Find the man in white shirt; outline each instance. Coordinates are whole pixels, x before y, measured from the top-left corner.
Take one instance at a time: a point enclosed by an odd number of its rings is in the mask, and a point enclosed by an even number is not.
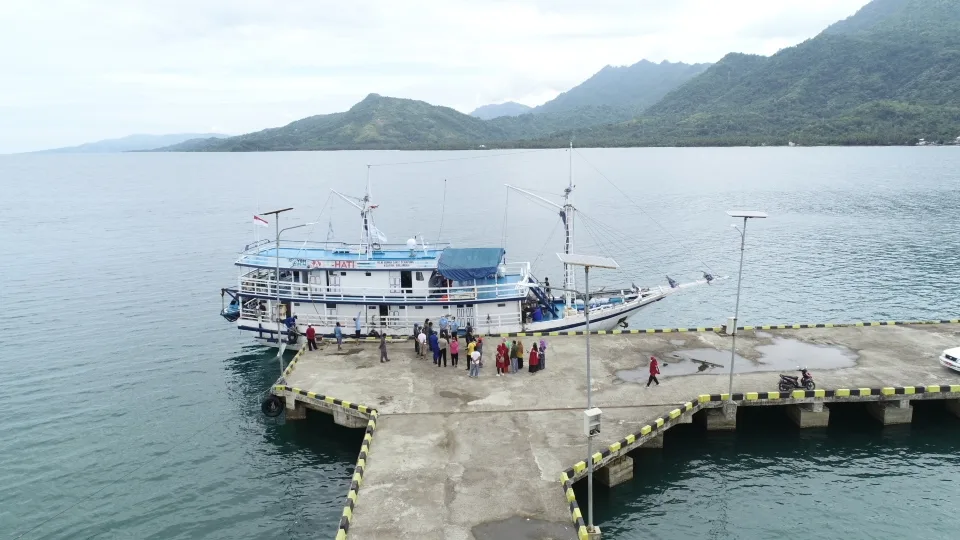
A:
[[[419,333],[417,337],[419,344],[419,356],[421,357],[425,356],[425,352],[427,348],[426,343],[427,337],[425,333],[423,328],[421,328]]]

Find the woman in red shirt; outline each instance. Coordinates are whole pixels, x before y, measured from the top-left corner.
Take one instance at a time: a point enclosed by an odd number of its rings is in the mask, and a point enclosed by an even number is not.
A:
[[[507,369],[509,365],[509,359],[508,361],[509,351],[504,338],[497,348],[496,364],[497,372],[497,376],[507,373]]]
[[[531,348],[529,358],[529,373],[535,373],[539,368],[539,358],[537,345],[538,344],[534,343]]]
[[[657,386],[659,386],[659,382],[656,376],[660,374],[659,365],[657,359],[653,356],[650,357],[649,371],[650,375],[646,386],[649,387],[652,382],[656,382]]]

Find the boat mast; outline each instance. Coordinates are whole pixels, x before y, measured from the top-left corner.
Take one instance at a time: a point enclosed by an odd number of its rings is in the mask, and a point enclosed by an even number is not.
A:
[[[330,190],[335,194],[348,203],[360,210],[361,222],[361,228],[360,241],[358,253],[364,255],[368,260],[372,257],[373,247],[373,243],[380,241],[380,235],[375,225],[372,212],[378,205],[370,205],[371,198],[370,179],[370,165],[367,166],[366,191],[362,198],[348,196],[335,190]]]
[[[572,192],[574,188],[573,180],[572,157],[573,148],[571,140],[569,148],[569,177],[568,186],[564,191],[564,204],[560,212],[560,216],[563,222],[565,231],[564,254],[570,254],[573,242],[573,226],[575,209],[572,203]],[[575,267],[564,263],[564,286],[565,308],[572,309],[573,305],[575,285]]]

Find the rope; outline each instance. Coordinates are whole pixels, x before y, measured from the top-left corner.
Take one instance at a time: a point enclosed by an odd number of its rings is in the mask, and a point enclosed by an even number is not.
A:
[[[581,154],[579,150],[575,150],[578,155],[605,180],[612,186],[629,202],[663,231],[686,252],[694,255],[705,268],[713,273],[713,269],[700,257],[693,251],[689,249],[675,237],[672,233],[649,214],[626,193],[621,189],[601,171]]]

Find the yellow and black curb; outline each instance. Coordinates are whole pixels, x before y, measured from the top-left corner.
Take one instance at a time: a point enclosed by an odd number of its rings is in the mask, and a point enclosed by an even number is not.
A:
[[[748,331],[753,330],[802,329],[827,328],[888,326],[954,324],[960,323],[960,319],[944,319],[942,320],[908,321],[865,321],[846,323],[788,324],[773,325],[743,326],[737,327],[738,330]],[[720,326],[706,327],[638,329],[602,330],[588,332],[592,335],[623,335],[646,334],[673,333],[717,332],[724,332],[724,327]],[[588,333],[585,331],[558,331],[554,332],[526,332],[491,334],[491,336],[504,337],[584,336]]]
[[[368,421],[356,464],[352,477],[339,523],[336,540],[346,540],[349,530],[363,477],[377,425],[377,421],[379,414],[376,409],[363,405],[285,385],[277,385],[273,387],[274,394],[281,394],[289,392],[362,413],[367,417]]]
[[[793,400],[814,398],[825,399],[833,402],[846,400],[843,398],[863,398],[876,397],[875,401],[887,399],[895,399],[895,396],[938,397],[944,394],[960,394],[960,385],[924,385],[870,388],[798,390],[783,392],[759,392],[708,394],[702,394],[659,417],[653,421],[609,446],[605,449],[590,456],[595,468],[615,454],[644,442],[665,432],[679,418],[686,413],[693,414],[711,404],[731,402],[742,405],[761,400]],[[587,460],[582,460],[560,473],[560,481],[579,540],[588,540],[587,528],[577,502],[573,489],[573,483],[581,478],[588,469]]]
[[[303,355],[306,349],[301,348],[294,356],[289,364],[283,372],[283,376],[286,377],[290,375],[294,370],[298,362]]]
[[[336,540],[346,540],[348,535],[359,490],[362,484],[366,461],[369,454],[376,428],[376,421],[378,417],[378,412],[374,409],[370,409],[364,406],[358,406],[370,411],[370,416],[366,430],[352,477],[345,504],[339,523]]]

